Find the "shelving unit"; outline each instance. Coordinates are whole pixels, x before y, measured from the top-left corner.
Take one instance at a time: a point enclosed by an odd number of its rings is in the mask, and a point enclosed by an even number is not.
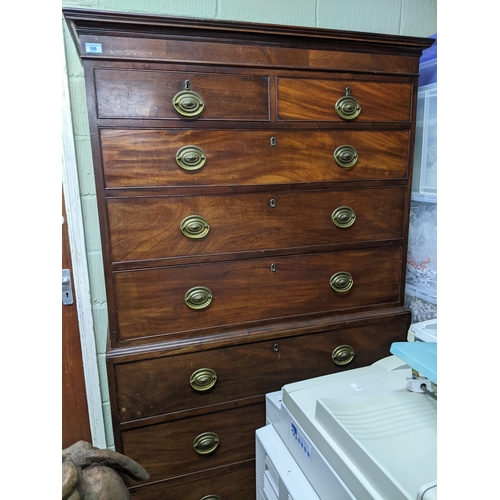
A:
[[[421,59],[416,121],[414,159],[411,200],[405,296],[405,305],[412,311],[412,321],[417,322],[437,318],[437,71],[436,42]]]

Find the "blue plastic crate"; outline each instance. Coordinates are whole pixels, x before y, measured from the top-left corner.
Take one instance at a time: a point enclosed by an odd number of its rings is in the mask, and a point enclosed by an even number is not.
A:
[[[437,33],[428,37],[434,39],[435,41],[432,46],[424,50],[420,60],[420,65],[419,69],[420,75],[418,82],[418,86],[421,87],[433,83],[437,83]]]

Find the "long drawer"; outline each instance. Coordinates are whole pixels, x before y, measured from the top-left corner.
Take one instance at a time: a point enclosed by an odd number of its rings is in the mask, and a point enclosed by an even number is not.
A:
[[[111,198],[107,200],[112,260],[117,262],[168,258],[182,256],[196,256],[214,254],[346,243],[355,243],[364,241],[400,239],[403,235],[403,208],[405,192],[405,187],[389,187],[336,191],[332,190],[242,194],[234,195]]]
[[[265,121],[269,121],[269,77],[257,75],[223,75],[211,73],[173,72],[155,70],[139,71],[108,69],[99,69],[94,71],[97,100],[97,112],[99,118],[181,119]]]
[[[386,305],[396,306],[400,299],[399,291],[402,265],[402,249],[398,246],[381,248],[331,252],[187,265],[119,272],[114,272],[118,335],[119,340],[142,339],[146,342],[154,341],[156,336],[169,335],[173,339],[176,333],[189,331],[201,333],[208,328],[220,329],[225,326],[299,315],[340,311]]]
[[[202,415],[171,422],[139,428],[122,432],[123,454],[140,463],[150,474],[149,482],[181,476],[240,462],[255,459],[255,430],[265,424],[265,403],[261,402],[223,411],[215,411]]]
[[[254,130],[110,129],[100,130],[104,183],[107,188],[181,186],[292,184],[296,183],[405,178],[407,174],[409,131],[327,130],[314,131]]]
[[[244,468],[227,472],[217,471],[209,477],[198,477],[179,483],[169,481],[165,483],[160,483],[157,488],[153,488],[146,491],[135,493],[132,488],[130,497],[134,500],[218,500],[255,500],[256,496],[255,473],[255,466],[248,466]]]
[[[402,317],[389,321],[380,319],[370,320],[365,325],[344,327],[340,329],[216,349],[193,353],[125,363],[114,365],[119,417],[122,422],[135,420],[257,396],[280,389],[283,385],[300,380],[367,365],[383,357],[388,356],[391,343],[404,340],[406,331],[406,317]],[[345,345],[351,347],[354,357],[349,361],[350,356],[341,361],[340,365],[333,361]]]

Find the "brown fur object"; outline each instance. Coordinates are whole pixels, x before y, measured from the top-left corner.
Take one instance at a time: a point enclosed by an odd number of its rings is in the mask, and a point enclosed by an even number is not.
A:
[[[136,480],[146,480],[150,475],[135,461],[113,450],[96,448],[84,441],[80,441],[62,451],[62,500],[130,500],[129,492],[119,474],[125,474]]]

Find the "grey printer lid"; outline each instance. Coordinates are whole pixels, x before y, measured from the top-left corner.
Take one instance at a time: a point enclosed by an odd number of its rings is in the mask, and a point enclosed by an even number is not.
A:
[[[370,499],[413,500],[433,500],[436,488],[425,486],[435,482],[437,477],[437,420],[436,401],[422,393],[411,393],[406,388],[406,377],[411,375],[411,369],[392,355],[368,367],[360,368],[288,385],[283,388],[283,403],[356,497]],[[418,498],[417,493],[424,487]]]

